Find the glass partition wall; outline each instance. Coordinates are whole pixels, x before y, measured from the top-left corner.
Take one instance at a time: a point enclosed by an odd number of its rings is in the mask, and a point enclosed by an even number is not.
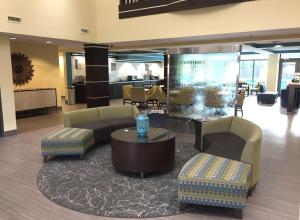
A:
[[[234,115],[236,111],[235,108],[237,92],[237,86],[239,71],[239,51],[234,51],[234,47],[230,47],[228,51],[206,53],[202,53],[199,51],[188,54],[189,53],[171,54],[169,56],[169,92],[168,96],[169,100],[168,106],[169,114],[173,116],[188,118],[204,119],[211,117],[218,117]]]

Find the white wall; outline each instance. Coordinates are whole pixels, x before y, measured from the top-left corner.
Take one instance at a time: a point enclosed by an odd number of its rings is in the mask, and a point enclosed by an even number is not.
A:
[[[0,36],[0,86],[1,92],[2,106],[4,125],[4,130],[5,132],[14,130],[17,128],[16,124],[14,90],[11,65],[11,59],[10,44],[9,39]]]

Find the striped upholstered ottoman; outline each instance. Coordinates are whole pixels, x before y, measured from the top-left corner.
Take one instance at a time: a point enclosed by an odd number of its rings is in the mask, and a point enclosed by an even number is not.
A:
[[[88,129],[72,128],[64,128],[51,133],[46,136],[46,137],[42,139],[41,143],[42,155],[45,162],[48,157],[57,156],[78,155],[80,156],[84,155],[85,151],[89,148],[94,145],[94,138],[93,131]]]
[[[187,162],[182,169],[178,178],[179,182],[178,197],[181,206],[187,203],[194,204],[215,206],[231,208],[239,210],[239,217],[242,217],[242,209],[245,208],[248,190],[251,185],[251,166],[248,164],[208,154],[200,153]]]

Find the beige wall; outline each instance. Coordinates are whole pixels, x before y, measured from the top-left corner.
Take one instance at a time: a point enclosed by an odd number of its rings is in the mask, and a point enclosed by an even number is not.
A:
[[[130,41],[147,40],[172,38],[183,37],[189,37],[213,35],[238,33],[245,32],[261,31],[292,28],[300,28],[300,0],[289,0],[285,1],[279,0],[259,0],[235,4],[178,12],[127,19],[118,20],[118,6],[119,0],[97,0],[97,14],[98,42],[104,43]]]
[[[267,77],[266,88],[267,86],[267,91],[273,91],[273,92],[277,91],[278,78],[279,70],[280,55],[276,54],[271,54],[273,55],[269,55],[268,73]]]
[[[12,72],[11,67],[10,44],[8,39],[0,36],[0,86],[1,92],[2,106],[3,114],[4,126],[4,130],[5,132],[15,130],[16,128],[15,106],[14,99]]]
[[[24,43],[18,42],[11,42],[11,52],[19,53],[19,52],[24,54],[29,57],[32,61],[34,71],[32,79],[28,84],[21,86],[14,87],[17,89],[45,88],[56,88],[57,92],[57,102],[58,106],[61,106],[61,83],[62,85],[61,78],[59,68],[59,61],[58,50],[57,46],[53,45],[39,44]]]
[[[0,32],[21,34],[62,39],[67,39],[69,40],[93,42],[96,40],[96,0],[0,0]],[[7,22],[7,15],[21,17],[22,19],[22,23],[18,24]],[[80,28],[90,28],[90,34],[80,34]]]

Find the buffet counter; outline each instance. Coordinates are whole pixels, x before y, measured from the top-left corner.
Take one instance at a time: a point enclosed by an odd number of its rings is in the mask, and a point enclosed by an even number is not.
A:
[[[15,104],[16,112],[26,111],[30,110],[43,109],[53,107],[57,107],[57,96],[56,89],[54,88],[43,88],[41,89],[28,89],[16,90],[14,91],[15,97]]]

